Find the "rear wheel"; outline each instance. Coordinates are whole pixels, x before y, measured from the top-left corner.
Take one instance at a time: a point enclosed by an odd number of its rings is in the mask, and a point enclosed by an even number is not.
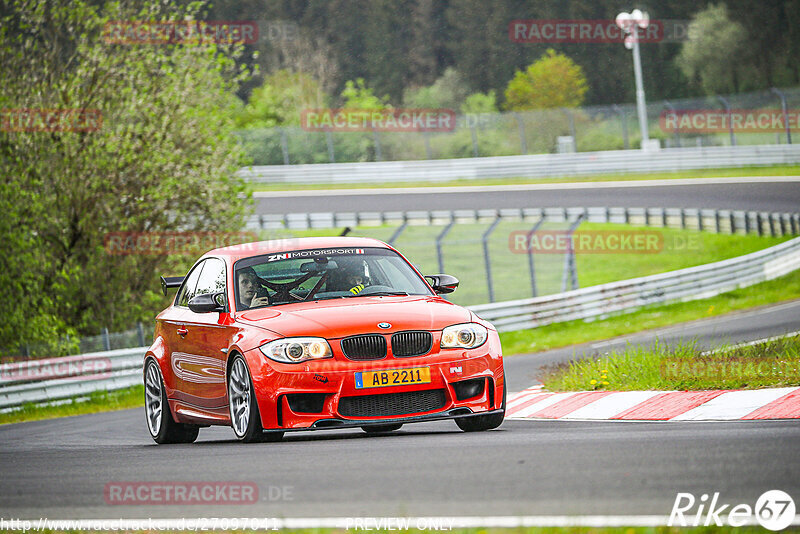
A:
[[[153,440],[158,444],[179,443],[191,443],[195,441],[199,432],[199,427],[195,425],[176,423],[172,418],[160,369],[155,360],[148,359],[145,370],[145,412],[148,429]]]
[[[502,404],[502,412],[497,414],[489,414],[455,419],[456,423],[460,429],[466,432],[484,431],[493,429],[499,427],[502,423],[505,417],[506,399],[506,386],[504,380],[504,386]]]
[[[281,441],[284,432],[264,432],[250,374],[244,358],[240,355],[235,354],[228,377],[228,388],[229,408],[232,426],[237,439],[247,443],[271,441]]]
[[[361,427],[366,433],[371,434],[390,432],[398,430],[404,425],[402,424],[380,424],[376,425],[363,426]]]

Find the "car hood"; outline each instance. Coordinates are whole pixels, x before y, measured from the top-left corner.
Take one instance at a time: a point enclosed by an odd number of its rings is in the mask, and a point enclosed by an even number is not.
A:
[[[239,312],[236,317],[237,321],[269,330],[284,337],[295,336],[315,336],[333,339],[356,334],[382,332],[389,333],[406,330],[440,330],[449,325],[471,321],[470,312],[439,297],[414,295],[416,296],[363,297],[336,299],[304,303],[288,304]],[[385,329],[378,328],[377,323],[390,323],[392,327]]]

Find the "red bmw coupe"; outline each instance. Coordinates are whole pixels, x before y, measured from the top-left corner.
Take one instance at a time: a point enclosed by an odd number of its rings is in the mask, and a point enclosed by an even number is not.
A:
[[[144,358],[145,411],[148,430],[157,443],[193,443],[201,426],[230,425],[239,441],[279,441],[287,431],[360,427],[368,433],[395,431],[406,423],[452,418],[463,431],[479,431],[497,428],[504,420],[506,392],[501,347],[496,329],[469,311],[437,295],[455,291],[459,280],[444,274],[423,277],[404,257],[387,244],[373,239],[338,237],[267,241],[216,249],[202,256],[185,277],[162,277],[162,289],[179,288],[172,305],[158,315],[154,341]]]

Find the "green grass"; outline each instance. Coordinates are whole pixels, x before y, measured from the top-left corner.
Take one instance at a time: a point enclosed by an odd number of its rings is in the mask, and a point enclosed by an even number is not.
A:
[[[686,230],[613,224],[583,223],[578,231],[639,232],[658,233],[663,239],[663,249],[656,253],[576,254],[580,288],[685,268],[735,257],[773,246],[788,239],[746,235],[717,234]],[[458,290],[447,298],[459,305],[483,304],[490,301],[481,237],[490,225],[489,221],[482,224],[458,224],[452,227],[443,243],[444,271],[457,277],[461,282]],[[515,251],[511,245],[516,232],[528,232],[534,223],[503,220],[494,230],[489,241],[494,298],[497,302],[533,296],[527,253]],[[424,275],[439,272],[435,239],[444,230],[444,226],[413,226],[409,225],[394,244]],[[565,254],[533,254],[538,296],[562,291],[562,277]],[[371,237],[387,242],[398,227],[392,226],[366,226],[353,229],[348,235]],[[293,231],[293,236],[332,236],[340,234],[340,229]],[[565,230],[567,223],[545,223],[540,230]]]
[[[608,174],[573,176],[565,176],[549,178],[530,178],[518,177],[474,180],[466,179],[443,181],[427,181],[351,183],[338,183],[334,185],[327,184],[253,183],[248,184],[250,191],[309,190],[379,188],[411,187],[474,186],[547,183],[649,180],[752,176],[788,176],[800,174],[800,165],[778,165],[776,166],[756,166],[729,168],[687,170],[683,171],[654,173]]]
[[[532,329],[501,333],[500,338],[505,356],[517,354],[537,352],[577,344],[608,339],[623,335],[700,319],[721,315],[732,312],[799,298],[800,294],[800,269],[785,276],[745,288],[739,289],[706,299],[647,307],[637,311],[590,322],[579,320],[548,325]]]
[[[721,389],[755,389],[769,387],[788,387],[800,385],[800,335],[789,337],[748,346],[722,348],[712,353],[703,352],[695,343],[667,346],[656,342],[650,347],[634,346],[594,359],[582,359],[558,365],[546,370],[542,380],[548,390],[562,391],[611,390],[615,391],[636,390],[698,390]]]
[[[0,413],[0,424],[12,423],[94,413],[125,409],[143,406],[144,388],[141,384],[124,389],[113,391],[103,391],[90,394],[87,399],[73,399],[65,403],[54,405],[37,405],[30,403],[10,412]]]

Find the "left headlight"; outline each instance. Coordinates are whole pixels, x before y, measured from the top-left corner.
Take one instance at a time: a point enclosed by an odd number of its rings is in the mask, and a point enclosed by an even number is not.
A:
[[[470,349],[479,347],[484,343],[488,337],[488,329],[481,325],[476,323],[464,323],[445,327],[442,332],[441,345],[441,349],[452,348],[465,348]]]
[[[262,353],[269,358],[276,361],[284,363],[298,363],[309,360],[314,360],[328,358],[332,358],[332,351],[330,345],[324,338],[310,337],[296,337],[294,338],[283,338],[265,344],[259,347]]]

